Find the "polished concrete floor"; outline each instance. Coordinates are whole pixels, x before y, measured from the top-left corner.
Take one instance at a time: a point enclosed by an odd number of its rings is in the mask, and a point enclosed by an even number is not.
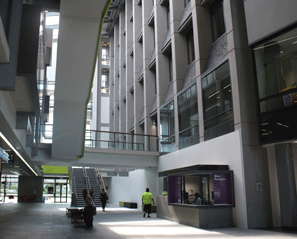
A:
[[[297,234],[292,234],[262,230],[251,230],[236,228],[231,228],[211,230],[204,230],[182,225],[162,219],[156,218],[156,214],[152,214],[151,218],[143,218],[141,211],[134,209],[129,209],[113,207],[108,207],[104,213],[97,207],[98,214],[94,218],[94,229],[74,228],[69,217],[66,216],[66,207],[70,204],[60,204],[0,203],[0,238],[3,239],[33,239],[40,238],[44,239],[51,238],[57,239],[76,238],[124,239],[123,238],[131,239],[162,238],[177,238],[179,239],[188,238],[219,239],[232,238],[257,239],[255,238],[268,239],[279,238],[283,239],[290,238],[297,238]]]

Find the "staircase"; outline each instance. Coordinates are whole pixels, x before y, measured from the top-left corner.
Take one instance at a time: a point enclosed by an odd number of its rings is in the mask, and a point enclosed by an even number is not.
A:
[[[75,180],[76,190],[76,202],[74,206],[79,207],[84,207],[86,204],[84,200],[82,195],[82,191],[85,189],[87,189],[86,181],[84,176],[83,173],[83,169],[81,168],[72,168],[72,180]],[[73,182],[72,185],[74,185]]]
[[[102,189],[101,180],[98,179],[96,174],[95,172],[95,168],[90,168],[86,169],[87,176],[89,177],[90,187],[91,189],[92,187],[95,193],[94,202],[96,206],[97,207],[101,206],[100,195],[100,193]]]
[[[83,198],[82,193],[83,190],[86,189],[89,191],[91,188],[95,191],[94,202],[96,207],[100,207],[101,206],[100,193],[103,187],[100,179],[97,175],[95,171],[95,168],[87,168],[89,169],[81,168],[72,168],[72,184],[74,188],[72,189],[74,195],[72,196],[76,198],[76,200],[72,199],[73,201],[72,206],[79,207],[84,207],[86,204]]]

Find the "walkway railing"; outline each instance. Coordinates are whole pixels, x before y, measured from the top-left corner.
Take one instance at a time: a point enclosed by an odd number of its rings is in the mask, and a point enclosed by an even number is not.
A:
[[[153,135],[135,134],[118,132],[100,131],[91,130],[86,132],[85,143],[85,147],[93,148],[108,149],[134,150],[137,151],[149,151],[158,152],[158,137]]]

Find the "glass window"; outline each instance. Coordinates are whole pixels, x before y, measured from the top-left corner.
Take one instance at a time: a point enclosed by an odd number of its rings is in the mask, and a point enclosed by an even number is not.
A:
[[[171,82],[173,79],[173,74],[172,59],[172,54],[170,51],[169,58],[169,81]]]
[[[175,151],[175,130],[174,107],[174,103],[172,100],[170,103],[162,108],[161,107],[160,114],[161,125],[160,129],[161,141],[160,139],[161,147],[161,152],[171,152]]]
[[[168,191],[167,184],[168,186],[167,177],[160,177],[158,178],[159,190],[158,195],[161,196],[168,196]]]
[[[204,117],[205,139],[206,140],[234,131],[233,114],[233,109],[230,76],[229,63],[227,62],[221,66],[202,79],[203,101],[204,113]]]
[[[224,13],[223,6],[223,1],[221,0],[216,0],[210,7],[211,17],[212,25],[213,41],[216,41],[219,37],[225,33]]]
[[[192,28],[187,32],[186,36],[187,40],[187,46],[188,60],[188,64],[189,64],[195,60],[194,42],[193,35],[193,30]]]
[[[197,95],[196,84],[195,84],[185,91],[185,92],[178,96],[178,104],[179,126],[179,148],[181,149],[199,143],[199,123],[198,112]]]
[[[255,64],[257,80],[257,87],[259,99],[259,105],[261,116],[261,142],[269,142],[296,138],[297,130],[296,124],[297,118],[297,57],[297,29],[294,29],[254,47],[253,51],[255,59]]]
[[[177,175],[168,176],[168,203],[172,204],[199,205],[211,205],[230,206],[234,206],[233,185],[233,178],[232,171],[223,172],[203,173],[193,173]]]
[[[103,74],[101,76],[101,93],[109,93],[109,75]]]
[[[168,3],[167,10],[167,30],[171,29],[170,28],[170,6]]]

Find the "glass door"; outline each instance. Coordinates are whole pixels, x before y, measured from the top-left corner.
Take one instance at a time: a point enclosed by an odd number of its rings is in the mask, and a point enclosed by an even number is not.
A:
[[[55,192],[55,202],[57,202],[66,203],[67,201],[67,182],[66,184],[60,183],[56,183],[55,188],[56,189]]]

